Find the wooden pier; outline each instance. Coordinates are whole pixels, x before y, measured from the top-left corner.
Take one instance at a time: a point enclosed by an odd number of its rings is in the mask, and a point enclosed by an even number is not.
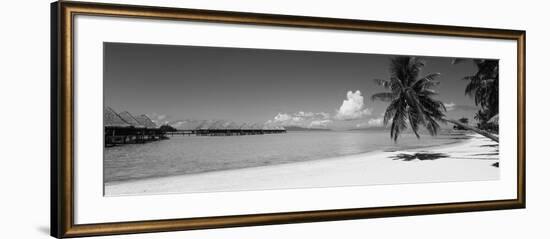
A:
[[[119,114],[109,107],[105,107],[104,112],[104,143],[105,147],[109,147],[124,144],[132,144],[143,143],[165,139],[167,139],[163,131],[152,122],[146,115],[134,116],[127,112],[122,112]]]
[[[168,125],[164,125],[159,127],[150,119],[145,115],[134,116],[128,112],[117,113],[109,107],[104,107],[104,146],[108,147],[125,144],[137,144],[166,139],[170,136],[180,135],[185,136],[232,136],[253,135],[276,134],[286,133],[286,129],[281,127],[277,128],[266,128],[261,124],[246,124],[238,125],[235,123],[227,124],[227,122],[219,121],[209,123],[206,121],[202,123],[194,129],[179,130]]]
[[[162,132],[158,130],[148,130],[133,128],[121,128],[105,127],[104,136],[105,147],[113,146],[123,144],[135,144],[144,143],[152,141],[156,141],[164,139],[167,139],[166,135]]]
[[[169,136],[177,135],[188,136],[232,136],[253,135],[276,134],[286,133],[286,129],[198,129],[194,130],[179,130],[168,132],[163,133]]]

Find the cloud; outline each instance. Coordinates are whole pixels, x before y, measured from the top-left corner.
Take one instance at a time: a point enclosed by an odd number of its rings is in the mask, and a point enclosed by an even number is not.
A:
[[[364,102],[364,98],[359,90],[355,91],[356,92],[350,91],[347,92],[347,99],[343,101],[342,105],[340,107],[336,112],[335,119],[342,120],[354,120],[362,118],[367,115],[371,115],[371,110],[365,107]]]
[[[274,124],[286,126],[291,125],[299,125],[303,120],[304,122],[304,117],[296,115],[297,114],[279,113],[273,118],[273,119],[266,122],[266,124]]]
[[[326,128],[331,122],[332,124],[332,120],[314,120],[316,121],[311,121],[309,125],[309,128]]]
[[[284,122],[292,119],[292,116],[288,114],[284,113],[279,113],[274,117],[273,121],[276,122]]]
[[[374,119],[369,119],[369,121],[367,122],[369,126],[374,127],[378,127],[383,126],[383,118],[372,118]]]
[[[323,112],[316,112],[318,113],[311,112],[307,112],[301,111],[296,113],[292,116],[296,117],[312,119],[328,119],[330,118],[330,114]]]
[[[288,126],[311,127],[324,127],[333,121],[330,118],[330,114],[323,112],[308,112],[301,111],[293,113],[278,113],[273,119],[266,121],[264,125],[269,126]]]
[[[383,125],[383,117],[378,117],[380,118],[372,118],[365,122],[363,122],[356,124],[356,128],[365,128],[378,127],[382,127]]]
[[[449,102],[451,103],[444,103],[444,105],[447,111],[453,111],[455,108],[456,104],[453,102]]]

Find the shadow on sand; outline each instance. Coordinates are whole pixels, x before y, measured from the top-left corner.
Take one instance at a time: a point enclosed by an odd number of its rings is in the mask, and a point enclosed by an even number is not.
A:
[[[481,145],[480,147],[497,147],[500,145],[498,144],[489,144],[485,145]]]
[[[449,155],[441,153],[436,153],[420,152],[422,153],[406,154],[404,153],[389,157],[395,160],[411,161],[416,159],[421,160],[434,160],[442,158],[447,158],[450,156]]]
[[[495,152],[491,153],[484,153],[476,154],[472,154],[472,156],[498,156],[499,154],[498,152]]]

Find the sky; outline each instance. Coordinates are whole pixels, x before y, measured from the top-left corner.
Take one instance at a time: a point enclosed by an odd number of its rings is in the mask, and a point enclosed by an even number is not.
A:
[[[370,100],[372,94],[385,91],[382,87],[374,83],[374,78],[389,79],[390,75],[388,68],[392,55],[256,49],[114,43],[104,43],[104,104],[118,112],[127,111],[135,115],[146,114],[159,125],[180,120],[224,120],[242,123],[257,123],[273,125],[337,129],[370,128],[381,127],[382,116],[388,103]],[[472,99],[464,94],[467,81],[461,79],[476,72],[476,68],[471,61],[452,65],[451,58],[435,57],[422,57],[427,62],[421,74],[440,73],[437,98],[447,105],[447,117],[452,118],[468,117],[473,122],[473,116],[477,109]]]

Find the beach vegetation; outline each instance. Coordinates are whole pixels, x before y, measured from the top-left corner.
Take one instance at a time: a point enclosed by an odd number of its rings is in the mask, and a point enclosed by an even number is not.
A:
[[[408,128],[409,125],[414,134],[419,138],[419,127],[423,125],[431,135],[436,135],[440,127],[440,123],[445,121],[443,119],[446,110],[443,103],[433,97],[437,94],[432,88],[440,83],[434,79],[440,76],[438,72],[422,76],[420,75],[421,71],[425,64],[423,60],[417,57],[399,56],[391,59],[389,70],[391,75],[389,79],[375,79],[375,82],[386,89],[387,91],[372,95],[372,100],[379,100],[389,102],[383,117],[383,124],[388,125],[391,121],[390,134],[391,138],[396,141],[401,133]]]
[[[488,122],[499,114],[499,64],[498,60],[477,59],[473,59],[472,62],[476,67],[476,71],[474,74],[466,76],[462,79],[469,81],[465,89],[465,94],[473,98],[476,106],[480,107],[480,110],[473,116],[478,122],[478,128],[493,132],[498,132],[498,121],[494,122]],[[457,64],[468,61],[463,59],[453,59],[452,64]]]
[[[386,89],[386,91],[371,95],[371,100],[378,100],[390,103],[384,113],[383,124],[386,126],[391,123],[390,130],[390,138],[396,142],[400,134],[406,130],[409,126],[418,139],[420,138],[419,131],[420,127],[424,127],[432,136],[436,135],[440,129],[440,123],[451,123],[465,129],[470,130],[489,138],[494,141],[498,142],[498,137],[486,131],[473,127],[458,120],[448,119],[445,114],[446,110],[444,103],[434,98],[438,94],[433,88],[440,83],[436,79],[441,75],[438,73],[432,73],[421,75],[423,68],[426,64],[424,60],[418,57],[410,56],[399,56],[391,58],[389,67],[390,79],[374,79],[375,82]],[[490,104],[490,101],[485,102],[480,100],[479,104]],[[471,86],[472,89],[476,87]]]
[[[463,124],[467,124],[465,125],[469,124],[469,119],[465,117],[463,117],[458,120],[458,121]],[[465,130],[467,129],[463,127],[458,125],[454,125],[453,128],[453,129],[458,130]]]

